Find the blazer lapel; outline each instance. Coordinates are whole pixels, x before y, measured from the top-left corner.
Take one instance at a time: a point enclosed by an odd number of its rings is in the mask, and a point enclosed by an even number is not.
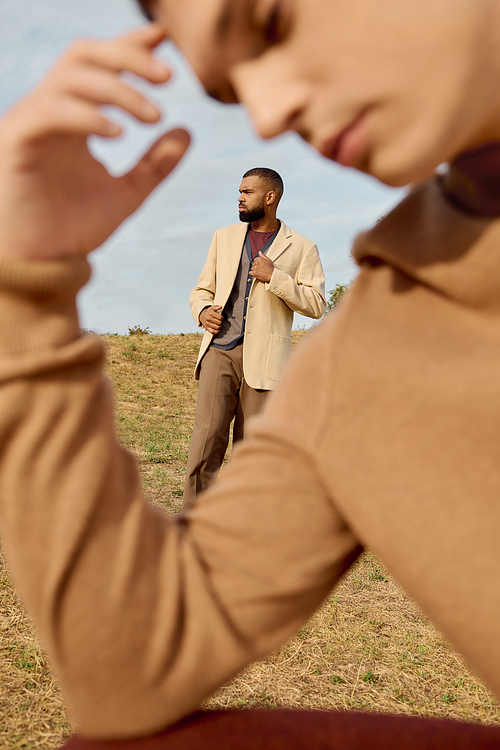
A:
[[[230,263],[231,289],[236,277],[241,257],[241,254],[246,235],[248,225],[243,222],[240,226],[236,225],[234,232],[229,235],[227,239],[228,241],[228,252]]]
[[[274,262],[291,244],[291,237],[292,235],[290,229],[281,221],[281,226],[277,236],[266,254],[269,259]]]

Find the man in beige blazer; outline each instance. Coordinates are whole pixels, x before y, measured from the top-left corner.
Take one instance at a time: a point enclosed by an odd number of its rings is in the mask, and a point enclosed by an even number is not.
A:
[[[218,474],[228,445],[230,424],[234,417],[233,441],[243,438],[246,420],[262,409],[267,393],[275,388],[291,352],[291,335],[294,311],[318,320],[325,312],[325,279],[317,247],[314,243],[290,229],[275,216],[284,188],[282,179],[278,173],[268,168],[254,168],[245,173],[240,186],[239,211],[241,223],[217,230],[211,243],[205,265],[189,300],[195,322],[205,330],[194,374],[200,382],[194,428],[189,453],[183,499],[184,507],[193,504],[197,494],[207,488]]]

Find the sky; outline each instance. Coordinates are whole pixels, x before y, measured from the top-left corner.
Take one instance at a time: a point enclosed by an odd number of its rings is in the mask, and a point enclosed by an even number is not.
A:
[[[126,128],[126,133],[114,142],[92,139],[90,149],[114,175],[126,171],[162,132],[178,125],[187,128],[194,139],[190,151],[178,168],[91,258],[93,278],[79,296],[81,326],[94,331],[126,334],[129,327],[140,326],[161,334],[197,331],[188,303],[189,292],[196,284],[215,229],[238,222],[237,199],[242,173],[255,166],[273,167],[284,177],[285,193],[278,215],[287,225],[314,241],[318,246],[325,271],[327,291],[357,275],[350,254],[353,238],[399,201],[403,192],[385,187],[373,179],[329,162],[291,133],[270,141],[258,140],[242,107],[222,105],[208,98],[176,49],[168,42],[160,48],[159,55],[172,63],[175,73],[173,82],[159,88],[140,83],[142,90],[149,92],[164,110],[164,121],[154,126],[138,125],[128,118],[112,113]],[[34,86],[66,47],[79,36],[108,38],[137,26],[142,21],[133,0],[3,0],[0,10],[0,114]],[[296,315],[295,327],[308,326],[312,321]]]

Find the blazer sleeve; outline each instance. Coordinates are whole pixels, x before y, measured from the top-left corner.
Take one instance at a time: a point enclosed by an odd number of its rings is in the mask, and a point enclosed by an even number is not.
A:
[[[192,291],[189,298],[189,302],[194,320],[199,327],[200,325],[199,316],[203,309],[212,305],[215,297],[216,287],[217,249],[218,239],[218,232],[215,232],[210,245],[206,261],[199,278],[197,286]]]
[[[318,319],[324,315],[326,309],[325,288],[325,277],[317,246],[311,243],[304,253],[295,279],[285,272],[277,268],[274,269],[270,282],[266,286],[266,290],[282,299],[289,308],[295,312],[311,318]]]

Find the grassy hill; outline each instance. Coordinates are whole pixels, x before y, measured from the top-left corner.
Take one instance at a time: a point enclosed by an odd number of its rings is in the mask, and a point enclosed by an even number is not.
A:
[[[291,706],[305,708],[339,708],[451,717],[500,724],[500,706],[371,554],[366,553],[310,622],[293,639],[265,661],[252,666],[209,700],[207,707]],[[137,455],[149,500],[172,514],[180,508],[185,465],[194,416],[197,387],[192,375],[200,340],[199,334],[172,336],[143,335],[103,337],[108,349],[108,373],[115,386],[117,429],[121,439]],[[35,748],[52,750],[71,730],[60,692],[51,675],[45,658],[2,562],[0,569],[0,672],[0,749]],[[306,334],[294,331],[295,344]]]

